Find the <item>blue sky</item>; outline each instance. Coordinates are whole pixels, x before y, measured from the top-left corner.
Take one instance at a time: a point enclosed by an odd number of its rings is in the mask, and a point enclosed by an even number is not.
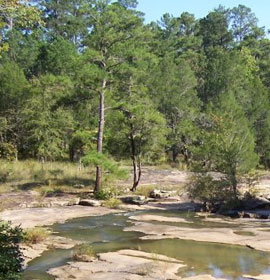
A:
[[[188,12],[194,14],[196,18],[200,18],[206,16],[208,12],[212,10],[220,4],[226,7],[231,8],[242,4],[246,6],[251,8],[256,15],[259,20],[259,26],[265,26],[266,30],[270,29],[270,0],[244,0],[240,1],[236,0],[138,0],[139,4],[137,9],[145,13],[145,18],[147,23],[152,21],[156,21],[160,19],[163,14],[167,12],[175,16],[179,16],[183,12]]]

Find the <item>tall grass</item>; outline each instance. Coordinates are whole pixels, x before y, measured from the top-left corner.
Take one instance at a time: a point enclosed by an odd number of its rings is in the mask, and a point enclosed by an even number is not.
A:
[[[94,178],[94,169],[89,167],[85,168],[79,168],[76,163],[64,162],[48,162],[43,164],[40,162],[32,160],[29,160],[13,162],[2,160],[0,160],[0,191],[6,190],[10,190],[10,187],[22,189],[29,189],[36,188],[44,186],[63,186],[73,187],[77,185],[90,187]]]

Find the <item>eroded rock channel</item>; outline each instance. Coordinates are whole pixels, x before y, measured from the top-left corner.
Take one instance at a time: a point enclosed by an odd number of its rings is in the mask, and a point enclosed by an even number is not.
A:
[[[270,279],[270,250],[268,246],[270,235],[268,221],[252,221],[244,219],[240,220],[225,219],[213,216],[207,217],[190,212],[168,211],[154,211],[150,210],[124,213],[113,213],[108,215],[93,217],[76,218],[60,224],[53,224],[52,229],[57,235],[78,241],[90,243],[99,258],[89,263],[72,261],[73,249],[55,249],[44,252],[40,257],[32,260],[24,274],[24,280],[75,279],[79,280],[88,279],[150,279],[228,279],[233,280],[256,279]],[[259,244],[257,249],[251,249]]]

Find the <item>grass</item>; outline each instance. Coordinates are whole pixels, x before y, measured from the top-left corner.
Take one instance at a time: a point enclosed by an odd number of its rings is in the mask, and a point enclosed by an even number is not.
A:
[[[157,189],[157,185],[139,185],[135,193],[137,195],[141,195],[147,197],[149,197],[151,192],[155,189]]]
[[[36,244],[40,243],[44,241],[48,238],[51,233],[47,229],[40,227],[36,227],[34,228],[26,229],[24,232],[24,242],[27,244]]]
[[[66,192],[68,189],[77,189],[73,186],[80,185],[85,188],[93,186],[94,178],[94,169],[88,168],[83,168],[80,171],[76,163],[64,162],[48,162],[44,164],[37,161],[31,160],[12,162],[10,161],[0,160],[0,177],[5,177],[0,183],[0,192],[3,193],[8,192],[11,190],[40,190],[42,195],[46,192],[52,191],[53,192],[57,192],[57,187],[66,188]],[[51,189],[46,191],[47,186]]]
[[[96,258],[96,254],[93,249],[91,245],[86,243],[78,246],[74,249],[73,256],[73,260],[78,261],[82,261],[88,258]]]
[[[121,200],[120,200],[116,198],[111,198],[107,200],[102,204],[106,207],[113,209],[118,209],[121,204],[122,204]]]

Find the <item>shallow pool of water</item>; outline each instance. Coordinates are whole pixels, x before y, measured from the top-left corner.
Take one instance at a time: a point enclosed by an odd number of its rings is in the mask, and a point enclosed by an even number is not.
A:
[[[179,276],[187,276],[201,274],[210,274],[216,277],[221,277],[232,280],[243,280],[242,275],[245,274],[257,275],[262,274],[270,274],[270,253],[253,250],[240,246],[234,246],[203,242],[190,241],[175,239],[153,240],[140,240],[139,237],[144,235],[137,232],[124,232],[123,228],[133,223],[127,217],[136,213],[126,213],[124,214],[114,214],[98,217],[91,217],[75,219],[69,221],[63,224],[56,224],[51,228],[61,236],[91,243],[96,253],[115,251],[122,249],[135,249],[147,252],[161,254],[181,260],[188,266],[184,269],[179,271]],[[72,250],[63,250],[57,249],[44,252],[41,257],[32,261],[24,274],[23,280],[31,280],[35,279],[46,280],[54,279],[45,273],[47,269],[62,265],[71,260],[72,254]],[[178,226],[193,226],[197,228],[204,226],[213,227],[215,224],[220,226],[220,223],[204,222],[202,218],[198,217],[191,213],[166,212],[166,216],[179,217],[184,217],[193,222],[195,224],[178,224]],[[146,214],[154,214],[165,215],[165,212],[149,211]],[[234,225],[230,225],[226,224],[226,226],[236,227]],[[141,212],[137,214],[145,214]]]

